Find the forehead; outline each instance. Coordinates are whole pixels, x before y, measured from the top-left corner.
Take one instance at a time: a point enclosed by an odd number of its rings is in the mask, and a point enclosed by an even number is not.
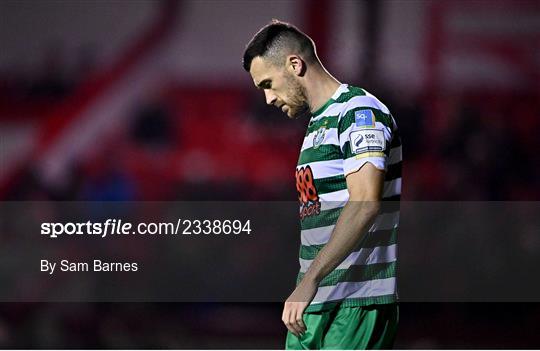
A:
[[[279,68],[274,65],[270,63],[265,59],[258,56],[252,60],[250,69],[250,73],[256,86],[257,86],[263,81],[267,79],[272,79],[280,72]]]

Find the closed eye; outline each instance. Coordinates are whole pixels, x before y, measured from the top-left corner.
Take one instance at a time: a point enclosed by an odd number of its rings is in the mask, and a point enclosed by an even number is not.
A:
[[[272,81],[269,79],[265,79],[258,84],[258,88],[263,89],[271,89],[272,85]]]

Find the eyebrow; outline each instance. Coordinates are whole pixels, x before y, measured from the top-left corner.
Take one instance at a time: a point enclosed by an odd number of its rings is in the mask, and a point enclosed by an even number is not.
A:
[[[271,83],[271,79],[267,79],[269,78],[265,79],[260,82],[256,85],[259,88],[263,88],[263,89]]]

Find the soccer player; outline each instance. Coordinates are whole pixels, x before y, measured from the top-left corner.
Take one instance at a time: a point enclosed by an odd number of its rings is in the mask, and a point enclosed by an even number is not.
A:
[[[388,108],[375,97],[363,89],[338,82],[323,66],[317,56],[314,42],[306,35],[290,24],[274,20],[255,34],[245,49],[243,60],[244,69],[250,73],[256,87],[263,90],[268,104],[280,108],[289,118],[310,117],[296,169],[296,184],[300,205],[301,236],[300,267],[296,288],[285,302],[282,319],[288,329],[286,349],[376,349],[392,347],[398,323],[398,313],[396,283],[396,235],[399,219],[399,203],[401,188],[401,144],[396,124]]]

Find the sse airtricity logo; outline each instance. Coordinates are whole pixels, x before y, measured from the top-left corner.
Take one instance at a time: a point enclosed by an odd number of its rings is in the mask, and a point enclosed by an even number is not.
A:
[[[361,129],[351,132],[350,137],[351,152],[356,155],[359,155],[368,152],[383,152],[386,147],[386,142],[383,130],[375,129]]]
[[[362,144],[363,139],[364,139],[362,135],[361,134],[359,135],[358,136],[354,142],[354,144],[356,147],[360,147],[361,142]]]

